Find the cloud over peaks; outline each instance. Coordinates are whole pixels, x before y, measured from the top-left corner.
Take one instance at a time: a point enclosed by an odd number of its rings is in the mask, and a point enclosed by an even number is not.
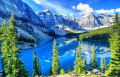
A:
[[[114,10],[117,12],[120,12],[120,8],[118,8]]]
[[[78,5],[77,6],[77,10],[80,10],[80,14],[79,12],[80,15],[85,14],[89,14],[93,12],[93,9],[87,4],[78,3],[80,4]]]
[[[100,9],[102,10],[95,10],[95,13],[107,13],[114,14],[115,10],[114,12],[114,9],[108,10]]]

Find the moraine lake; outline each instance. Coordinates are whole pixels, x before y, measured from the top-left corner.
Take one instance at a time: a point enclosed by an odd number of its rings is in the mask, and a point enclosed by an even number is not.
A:
[[[60,58],[60,64],[61,68],[63,68],[67,73],[68,65],[69,64],[71,69],[73,70],[74,68],[74,63],[76,55],[76,52],[79,42],[77,38],[59,37],[61,38],[56,38],[57,46]],[[92,48],[93,44],[94,44],[96,51],[96,57],[98,61],[99,67],[100,65],[100,61],[101,57],[106,57],[106,60],[107,64],[109,63],[110,59],[110,54],[109,43],[105,42],[93,41],[80,41],[81,45],[81,48],[83,59],[86,57],[87,63],[87,68],[89,69],[91,58]],[[40,60],[42,75],[47,76],[45,75],[49,75],[49,71],[50,67],[52,64],[52,53],[53,39],[49,40],[41,40],[35,50],[36,50],[36,54],[37,58],[39,55]],[[29,71],[29,75],[32,76],[33,68],[33,49],[24,49],[19,51],[21,51],[21,58],[23,62],[24,60],[24,64],[28,71]],[[0,70],[2,70],[2,68],[0,65]]]

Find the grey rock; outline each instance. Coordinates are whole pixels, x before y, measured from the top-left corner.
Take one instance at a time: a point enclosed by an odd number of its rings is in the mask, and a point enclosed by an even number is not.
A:
[[[53,26],[57,25],[57,23],[55,21],[54,17],[50,11],[51,10],[44,10],[44,11],[37,14],[38,16],[43,22],[48,29],[49,29]]]
[[[96,16],[92,13],[86,16],[84,16],[77,18],[76,17],[76,21],[80,24],[78,25],[81,26],[83,28],[94,28],[102,26],[111,26],[112,25],[112,21],[113,15],[107,14],[101,14],[98,16]]]

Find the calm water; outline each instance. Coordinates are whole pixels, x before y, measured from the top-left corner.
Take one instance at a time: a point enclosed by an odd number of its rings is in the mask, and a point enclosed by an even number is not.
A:
[[[71,38],[59,37],[61,38],[56,38],[58,50],[60,58],[60,64],[61,68],[63,68],[66,72],[68,68],[68,63],[73,71],[75,58],[76,56],[76,52],[79,42],[77,39],[78,38]],[[100,63],[100,59],[105,56],[106,58],[107,64],[109,63],[110,59],[110,54],[109,43],[104,42],[100,42],[86,41],[82,41],[80,42],[81,44],[82,50],[83,60],[86,56],[87,60],[87,67],[89,70],[90,59],[91,61],[92,46],[94,43],[96,51],[96,55],[98,62],[99,65]],[[42,75],[49,75],[49,71],[50,67],[52,64],[52,53],[53,39],[51,40],[41,40],[35,50],[36,50],[36,55],[39,56],[41,65]],[[21,58],[24,62],[25,66],[29,72],[30,75],[32,75],[33,68],[32,64],[33,66],[33,49],[26,49],[22,50],[19,51],[23,52],[21,54]],[[2,69],[0,66],[0,70]]]

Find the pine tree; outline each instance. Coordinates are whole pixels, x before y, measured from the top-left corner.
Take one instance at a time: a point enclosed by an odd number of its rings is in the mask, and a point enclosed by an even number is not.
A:
[[[120,61],[120,20],[118,14],[116,14],[114,20],[113,25],[111,29],[110,37],[111,37],[109,40],[111,52],[111,57],[109,67],[108,69],[105,73],[106,75],[120,77],[120,65],[119,67]]]
[[[87,57],[85,57],[83,65],[84,65],[84,70],[86,74],[87,72],[87,68],[86,63],[87,65],[86,58]]]
[[[7,25],[2,27],[4,31],[2,31],[2,39],[3,43],[2,44],[2,48],[1,53],[2,51],[2,55],[1,59],[2,57],[2,62],[4,65],[3,64],[4,71],[6,75],[6,76],[15,77],[22,77],[20,76],[24,77],[22,76],[27,77],[28,75],[28,70],[27,72],[26,67],[25,69],[23,64],[25,64],[19,59],[20,53],[19,49],[17,45],[17,28],[15,27],[16,23],[16,21],[15,21],[13,13],[12,12],[12,16],[9,21],[11,26],[8,26],[5,20],[3,25]],[[5,29],[6,26],[6,31]],[[6,48],[5,46],[6,44]]]
[[[69,64],[68,65],[68,72],[72,72],[71,71]]]
[[[106,64],[106,60],[104,56],[104,60],[103,69],[104,73],[106,68],[107,68]]]
[[[52,66],[50,66],[50,70],[49,71],[50,75],[54,74],[52,72]]]
[[[0,39],[2,42],[1,46],[2,46],[1,50],[2,54],[1,59],[2,59],[2,63],[3,73],[5,76],[5,68],[7,68],[7,66],[6,66],[8,62],[9,54],[10,53],[9,50],[10,49],[9,45],[8,41],[9,42],[8,38],[9,28],[9,24],[8,26],[6,20],[4,20],[4,21],[1,28],[0,29]]]
[[[60,74],[64,74],[65,73],[63,67],[60,71]]]
[[[54,75],[60,74],[59,73],[60,69],[59,62],[59,57],[56,44],[56,40],[54,39],[53,43],[54,43],[53,49],[52,53],[53,51],[52,62],[52,71]]]
[[[82,74],[85,73],[84,68],[83,62],[82,59],[81,47],[80,43],[79,43],[76,56],[76,59],[74,63],[75,64],[74,67],[74,73],[78,74]]]
[[[41,76],[41,71],[40,60],[38,56],[38,58],[38,76]]]
[[[91,59],[90,70],[97,69],[98,69],[97,60],[95,54],[95,49],[93,44],[92,56]]]
[[[100,66],[102,72],[103,68],[104,70],[104,64],[102,56],[101,58],[101,68]]]
[[[33,48],[33,68],[34,68],[32,76],[34,77],[38,75],[38,71],[37,60],[36,61],[37,58],[36,57],[35,48]]]
[[[103,64],[104,66],[103,62],[103,58],[101,56],[101,62],[100,60],[101,64],[101,66],[100,67],[102,71],[103,69]]]
[[[24,77],[28,76],[28,71],[25,69],[23,64],[24,64],[19,58],[20,54],[19,49],[17,45],[17,28],[15,27],[16,23],[16,21],[15,21],[13,13],[12,12],[12,16],[9,21],[11,26],[8,26],[6,22],[6,19],[3,24],[3,25],[0,30],[1,30],[2,33],[1,34],[2,37],[1,38],[2,42],[3,40],[2,45],[2,51],[1,49],[2,54],[1,59],[2,57],[2,62],[5,75],[8,76],[13,77],[17,77],[24,76]]]

